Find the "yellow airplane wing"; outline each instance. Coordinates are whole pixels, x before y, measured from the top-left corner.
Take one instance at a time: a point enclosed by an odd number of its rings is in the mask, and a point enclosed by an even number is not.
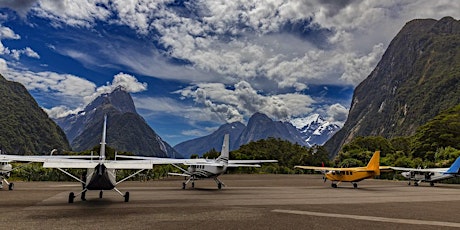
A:
[[[295,168],[305,169],[309,169],[319,171],[355,171],[373,171],[371,170],[367,170],[367,169],[363,167],[364,168],[359,167],[351,168],[340,168],[328,167],[310,166],[295,166]]]

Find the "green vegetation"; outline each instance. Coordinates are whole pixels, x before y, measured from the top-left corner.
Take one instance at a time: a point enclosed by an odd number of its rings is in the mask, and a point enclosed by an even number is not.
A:
[[[0,142],[0,148],[3,153],[16,154],[47,154],[53,149],[71,149],[64,133],[48,116],[38,105],[31,95],[28,92],[25,87],[18,83],[14,82],[8,81],[0,74],[0,125],[1,129]]]

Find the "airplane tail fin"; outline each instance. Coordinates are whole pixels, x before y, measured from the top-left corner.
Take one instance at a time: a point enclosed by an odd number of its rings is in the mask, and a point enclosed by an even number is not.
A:
[[[451,166],[445,173],[446,174],[459,174],[460,172],[460,155]]]
[[[222,147],[221,154],[217,159],[217,161],[221,161],[222,162],[226,165],[228,164],[229,156],[229,134],[225,134],[224,137],[224,139]]]
[[[380,151],[375,151],[372,157],[366,167],[366,169],[371,170],[372,170],[377,174],[375,175],[380,175]]]
[[[100,159],[104,160],[105,159],[105,155],[106,139],[106,131],[107,115],[104,115],[103,131],[102,136],[100,151]]]

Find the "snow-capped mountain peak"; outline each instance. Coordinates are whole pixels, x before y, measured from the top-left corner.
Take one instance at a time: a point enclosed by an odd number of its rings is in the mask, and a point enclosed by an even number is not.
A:
[[[327,121],[319,114],[313,114],[309,116],[302,118],[296,118],[290,121],[291,124],[296,127],[303,136],[304,140],[311,146],[316,145],[322,145],[334,134],[341,128],[340,126],[331,122]]]

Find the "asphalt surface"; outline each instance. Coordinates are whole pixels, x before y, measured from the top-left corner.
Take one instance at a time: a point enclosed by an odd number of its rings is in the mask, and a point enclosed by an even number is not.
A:
[[[201,180],[195,182],[195,188],[182,189],[182,178],[172,178],[143,182],[130,181],[120,184],[119,189],[123,192],[130,191],[130,201],[126,203],[118,193],[111,191],[104,191],[104,196],[100,200],[98,191],[89,191],[86,196],[87,202],[76,198],[73,204],[67,203],[69,191],[79,192],[82,184],[65,182],[15,182],[15,191],[0,190],[0,229],[366,229],[449,229],[460,228],[460,185],[451,185],[437,184],[434,188],[425,183],[418,187],[408,186],[406,182],[381,180],[367,180],[360,182],[358,188],[354,189],[350,183],[341,183],[337,189],[331,188],[330,182],[323,183],[320,175],[225,175],[220,178],[227,185],[222,190],[218,190],[214,180]]]

